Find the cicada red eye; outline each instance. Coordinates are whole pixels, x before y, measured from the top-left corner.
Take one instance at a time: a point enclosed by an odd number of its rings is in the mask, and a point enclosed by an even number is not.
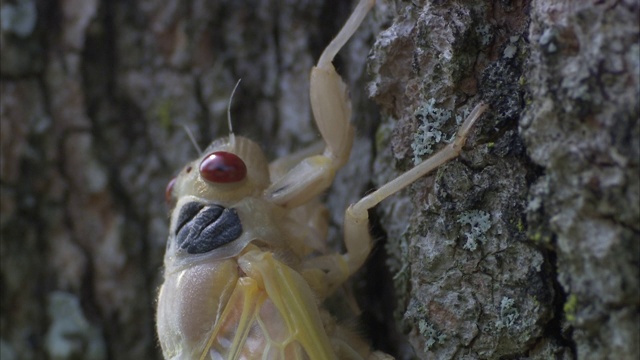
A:
[[[167,204],[171,204],[172,200],[172,195],[174,187],[176,181],[176,177],[170,180],[170,181],[167,185],[165,191],[165,199]]]
[[[246,177],[247,171],[246,164],[236,155],[228,152],[220,151],[211,153],[203,159],[199,167],[200,174],[207,181],[215,183],[229,183],[241,181]]]

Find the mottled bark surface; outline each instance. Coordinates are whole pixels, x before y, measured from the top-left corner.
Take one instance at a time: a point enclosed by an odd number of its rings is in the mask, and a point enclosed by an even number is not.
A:
[[[532,7],[530,33],[531,50],[527,75],[531,101],[520,122],[521,131],[531,158],[546,171],[532,186],[527,213],[532,240],[551,249],[556,258],[557,278],[564,296],[562,332],[570,340],[578,357],[582,359],[632,359],[640,357],[640,278],[639,274],[640,238],[640,110],[638,105],[640,70],[639,4],[635,1],[605,2],[594,5],[577,2],[573,4],[550,5],[540,1]]]
[[[356,285],[365,308],[363,323],[369,326],[376,345],[402,358],[437,358],[636,359],[639,354],[640,139],[638,97],[640,58],[637,1],[565,2],[541,1],[380,2],[335,64],[351,88],[357,137],[351,163],[340,174],[327,199],[332,215],[332,241],[338,241],[343,208],[370,188],[394,177],[452,137],[459,119],[481,100],[492,106],[473,131],[462,156],[379,206],[378,247]],[[1,63],[1,278],[0,359],[160,359],[153,317],[168,224],[163,192],[167,182],[196,151],[182,127],[191,129],[200,147],[227,133],[226,106],[235,81],[243,79],[231,107],[235,132],[258,140],[272,159],[313,142],[319,138],[311,120],[307,91],[309,69],[354,6],[350,1],[100,1],[96,0],[38,1],[2,1]]]
[[[639,179],[640,138],[638,120],[639,53],[638,2],[557,2],[540,1],[470,1],[463,4],[444,2],[395,2],[393,25],[379,35],[373,50],[371,96],[380,104],[384,120],[379,131],[375,178],[380,184],[409,167],[414,158],[441,137],[449,137],[455,129],[454,118],[482,99],[492,107],[469,140],[467,153],[414,186],[404,195],[381,206],[382,222],[389,234],[388,247],[398,298],[397,317],[419,357],[444,359],[489,358],[633,359],[639,356]]]
[[[226,109],[230,93],[238,78],[243,81],[235,96],[232,111],[235,132],[257,140],[273,159],[319,139],[311,121],[308,99],[308,74],[313,63],[352,10],[352,2],[246,1],[23,1],[2,3],[2,306],[1,339],[2,359],[68,358],[99,359],[151,359],[160,357],[154,329],[154,307],[167,235],[167,209],[164,203],[165,186],[175,173],[197,153],[183,127],[192,131],[199,146],[205,147],[211,140],[227,134]],[[373,16],[336,63],[352,87],[355,112],[361,133],[355,148],[362,160],[340,177],[351,181],[330,200],[334,207],[344,209],[346,202],[356,200],[370,178],[374,108],[365,99],[363,74],[375,24]],[[335,214],[337,223],[343,210]]]
[[[437,172],[413,185],[409,191],[380,207],[383,226],[389,230],[388,250],[391,255],[390,262],[400,303],[397,314],[418,357],[443,359],[521,357],[529,355],[534,346],[553,338],[548,327],[554,316],[553,270],[545,253],[528,239],[525,215],[529,185],[540,172],[530,161],[518,131],[518,122],[525,107],[526,90],[523,71],[526,58],[529,4],[470,2],[466,4],[395,4],[397,16],[392,26],[380,35],[374,47],[375,61],[371,62],[375,77],[369,89],[371,95],[381,106],[385,119],[378,133],[378,146],[383,149],[377,161],[376,182],[384,182],[429,155],[438,144],[451,138],[460,120],[480,101],[486,101],[491,107],[468,140],[468,149],[459,159],[440,168]],[[565,351],[554,343],[550,349]],[[393,172],[388,164],[396,164]]]

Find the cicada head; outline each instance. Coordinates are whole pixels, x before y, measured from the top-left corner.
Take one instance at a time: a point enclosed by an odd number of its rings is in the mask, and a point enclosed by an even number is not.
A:
[[[262,151],[256,143],[244,137],[232,137],[215,140],[198,158],[186,165],[180,173],[167,187],[167,199],[174,205],[171,214],[170,232],[165,255],[165,271],[174,271],[206,259],[211,260],[226,258],[237,254],[255,237],[251,231],[245,231],[248,221],[245,216],[247,199],[260,198],[265,189],[269,186],[269,174],[268,163]]]
[[[268,163],[261,149],[255,142],[240,136],[235,136],[235,139],[224,138],[214,141],[203,153],[200,157],[187,164],[176,178],[167,188],[167,199],[173,203],[186,196],[194,196],[205,201],[213,201],[230,204],[248,196],[259,196],[269,184],[269,176]]]

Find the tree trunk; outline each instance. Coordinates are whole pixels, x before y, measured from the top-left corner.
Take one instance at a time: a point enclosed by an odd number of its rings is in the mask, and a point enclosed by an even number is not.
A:
[[[563,2],[537,0],[505,2],[468,1],[463,4],[446,2],[394,3],[394,23],[377,37],[370,63],[374,77],[369,94],[380,104],[384,119],[379,134],[376,178],[378,185],[410,167],[413,159],[440,134],[448,138],[456,128],[453,119],[482,99],[492,107],[468,141],[468,152],[411,188],[409,192],[381,206],[382,222],[389,234],[387,246],[399,301],[397,313],[418,356],[427,359],[493,358],[634,359],[638,357],[639,290],[638,277],[640,198],[638,166],[640,155],[638,114],[639,59],[638,2]]]
[[[461,156],[378,207],[379,221],[373,228],[379,241],[369,262],[355,282],[374,345],[400,358],[474,359],[523,358],[633,359],[638,358],[640,218],[640,139],[638,95],[640,59],[637,1],[580,2],[524,1],[406,2],[381,0],[335,63],[351,89],[357,137],[350,164],[342,170],[326,199],[332,215],[331,241],[339,247],[342,216],[346,205],[425,158],[455,133],[458,119],[482,100],[491,107],[475,127]],[[351,1],[198,1],[2,1],[1,64],[1,282],[0,359],[160,359],[154,327],[154,309],[168,228],[164,186],[197,151],[184,128],[191,130],[199,147],[227,133],[226,108],[235,81],[243,79],[230,107],[234,132],[256,139],[273,159],[317,141],[308,100],[308,72],[320,53],[343,24],[354,5]]]

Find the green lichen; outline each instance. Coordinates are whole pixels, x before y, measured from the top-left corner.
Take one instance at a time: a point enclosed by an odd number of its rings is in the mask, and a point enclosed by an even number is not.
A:
[[[565,318],[570,322],[575,322],[576,318],[577,297],[575,294],[571,294],[567,299],[563,307],[563,310],[565,314]]]
[[[463,247],[463,248],[474,252],[477,249],[478,243],[483,243],[486,239],[485,234],[491,226],[490,214],[486,212],[478,210],[471,210],[465,212],[458,216],[457,222],[466,225],[470,225],[470,230],[465,233],[467,240]]]
[[[527,84],[527,80],[525,76],[521,76],[518,80],[518,82],[519,86],[523,87]]]
[[[539,243],[542,237],[542,234],[539,232],[535,232],[530,238],[530,240],[537,244],[538,243]]]
[[[549,236],[544,235],[539,231],[536,232],[529,236],[529,239],[535,244],[539,246],[546,246],[550,244],[551,244],[551,237]]]
[[[163,129],[167,130],[171,127],[172,123],[172,119],[171,112],[172,105],[170,101],[161,101],[156,107],[155,113],[158,119],[160,125]]]

